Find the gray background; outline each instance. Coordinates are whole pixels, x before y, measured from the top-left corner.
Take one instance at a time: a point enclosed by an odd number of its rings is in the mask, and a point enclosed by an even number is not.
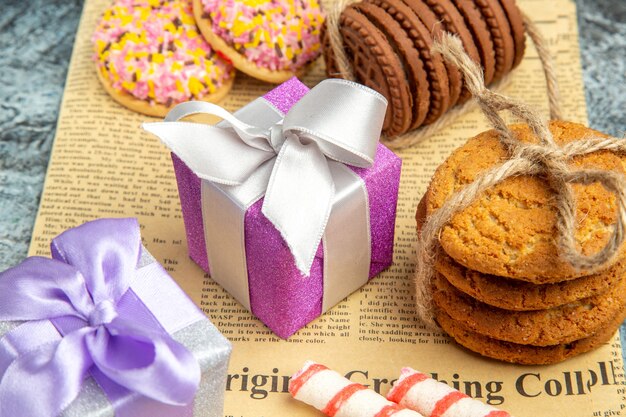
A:
[[[0,271],[18,263],[25,257],[38,206],[55,130],[65,79],[82,5],[82,0],[0,0]],[[619,137],[623,137],[626,126],[625,104],[626,80],[626,0],[577,0],[579,28],[586,97],[591,127]],[[626,323],[621,328],[622,345],[626,348]]]

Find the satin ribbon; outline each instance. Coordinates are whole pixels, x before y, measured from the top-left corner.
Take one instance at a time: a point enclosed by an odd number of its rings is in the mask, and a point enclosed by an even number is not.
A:
[[[246,187],[251,177],[263,183],[264,200],[262,211],[280,233],[287,244],[301,273],[308,276],[317,250],[327,225],[335,197],[335,185],[330,164],[336,162],[363,168],[372,166],[385,114],[387,102],[383,96],[364,86],[344,80],[330,79],[321,82],[292,107],[283,120],[279,118],[268,128],[248,124],[217,105],[203,102],[181,103],[169,113],[164,122],[143,124],[144,129],[156,135],[202,179],[217,185]],[[217,126],[176,121],[194,113],[207,113],[222,118],[225,123]],[[271,170],[269,177],[258,173]]]
[[[21,264],[0,274],[0,321],[16,321],[25,322],[3,336],[0,351],[0,417],[56,417],[79,395],[83,381],[90,374],[114,391],[126,390],[170,406],[182,406],[192,403],[200,381],[200,370],[196,359],[185,347],[173,340],[132,290],[131,286],[137,277],[137,267],[141,252],[141,240],[136,219],[107,219],[91,222],[65,232],[52,241],[52,259],[31,256]],[[155,274],[155,269],[142,267],[142,273]],[[61,337],[51,334],[55,326]],[[153,410],[151,417],[164,415]]]

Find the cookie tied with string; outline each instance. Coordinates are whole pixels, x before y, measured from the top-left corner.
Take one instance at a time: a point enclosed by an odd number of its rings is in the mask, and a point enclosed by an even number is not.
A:
[[[599,346],[612,336],[626,313],[626,282],[621,273],[614,276],[625,260],[626,206],[626,143],[579,124],[560,120],[544,121],[534,110],[519,102],[486,89],[480,69],[465,53],[459,39],[445,35],[434,49],[459,68],[464,75],[466,84],[493,128],[474,137],[454,152],[436,171],[417,212],[419,231],[416,280],[418,313],[425,322],[434,325],[435,321],[461,344],[481,354],[509,362],[542,364],[556,362]],[[507,126],[497,112],[508,110],[526,123]],[[557,107],[550,109],[553,116],[561,113]]]
[[[471,204],[455,213],[441,230],[440,244],[448,255],[467,268],[487,274],[517,279],[538,284],[552,283],[589,275],[589,268],[577,268],[559,255],[557,235],[559,215],[555,193],[546,175],[520,174],[505,179],[480,193]],[[450,195],[475,181],[488,170],[498,166],[507,158],[508,152],[495,129],[479,134],[453,153],[436,171],[427,193],[427,213],[431,214],[444,205]],[[586,256],[594,254],[607,244],[615,226],[617,202],[614,194],[597,183],[571,185],[575,203],[574,210],[575,222],[574,239],[576,247]],[[586,170],[608,170],[625,175],[626,154],[621,157],[607,149],[581,155],[572,156],[565,165],[573,171]],[[550,121],[549,129],[557,144],[561,146],[590,137],[607,138],[607,136],[577,123],[561,121]],[[514,136],[524,144],[536,143],[537,139],[528,125],[507,126]]]

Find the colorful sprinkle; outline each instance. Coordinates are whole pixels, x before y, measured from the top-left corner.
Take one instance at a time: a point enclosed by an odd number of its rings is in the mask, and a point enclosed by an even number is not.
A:
[[[215,92],[223,82],[233,76],[233,69],[231,65],[216,55],[210,46],[199,34],[193,17],[191,0],[174,0],[170,1],[148,0],[116,0],[115,4],[105,11],[92,38],[96,54],[94,58],[103,77],[109,81],[115,90],[128,93],[139,99],[154,103],[169,105],[193,99],[199,99]]]
[[[323,13],[317,0],[202,0],[204,14],[211,22],[213,32],[233,48],[257,66],[274,71],[279,70],[295,71],[315,59],[321,53],[320,30],[324,22]]]

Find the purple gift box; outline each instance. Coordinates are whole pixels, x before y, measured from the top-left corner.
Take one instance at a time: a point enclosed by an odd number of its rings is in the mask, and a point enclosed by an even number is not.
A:
[[[323,313],[325,248],[320,244],[312,264],[309,277],[302,274],[296,266],[291,252],[280,233],[262,212],[263,197],[248,208],[244,217],[245,241],[245,253],[248,280],[249,304],[252,312],[280,337],[286,338]],[[383,145],[377,144],[374,163],[370,168],[358,168],[347,164],[348,168],[361,178],[367,190],[367,200],[371,241],[371,255],[368,280],[377,275],[391,264],[393,247],[396,208],[401,166],[401,160]],[[211,274],[207,253],[203,218],[202,181],[176,154],[171,153],[179,191],[190,256],[202,269]],[[294,77],[268,93],[263,98],[285,114],[310,90]],[[349,295],[355,288],[346,293],[336,294],[334,303]]]

